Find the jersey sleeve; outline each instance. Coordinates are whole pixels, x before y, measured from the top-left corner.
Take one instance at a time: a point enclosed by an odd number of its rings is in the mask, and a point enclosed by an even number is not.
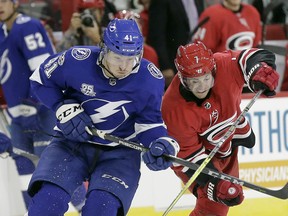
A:
[[[46,106],[51,109],[55,111],[56,108],[59,103],[64,100],[63,92],[65,89],[65,78],[64,74],[62,70],[63,67],[59,67],[59,64],[63,64],[64,59],[66,54],[66,52],[62,53],[56,54],[49,57],[34,71],[30,78],[31,88],[35,93],[38,99]]]
[[[135,124],[135,130],[137,134],[137,137],[140,142],[147,147],[149,147],[150,143],[154,140],[158,138],[163,136],[167,136],[167,130],[162,118],[161,109],[162,98],[164,93],[164,79],[162,74],[158,68],[152,63],[148,63],[144,68],[145,74],[148,74],[143,78],[147,82],[142,86],[139,87],[143,90],[140,92],[138,92],[139,97],[136,101],[139,108],[137,116],[135,118],[136,123]],[[145,106],[142,105],[145,104]]]
[[[18,36],[17,38],[19,41],[17,44],[20,46],[19,49],[22,50],[22,53],[27,61],[31,71],[34,71],[46,58],[52,54],[56,53],[55,52],[54,48],[50,40],[44,27],[41,23],[41,22],[35,19],[31,19],[30,21],[22,24],[20,23],[18,27],[22,29],[21,33],[21,37]],[[19,20],[18,23],[20,22]]]

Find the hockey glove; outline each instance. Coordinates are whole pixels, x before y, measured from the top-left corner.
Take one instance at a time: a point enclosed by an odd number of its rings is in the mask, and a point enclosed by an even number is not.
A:
[[[4,134],[0,132],[0,154],[5,153],[3,152],[7,152],[11,153],[12,151],[12,144],[10,138],[8,137]]]
[[[179,150],[179,146],[177,142],[173,139],[169,137],[162,137],[157,139],[150,144],[150,148],[149,151],[145,152],[143,155],[143,160],[149,169],[155,171],[162,170],[166,169],[172,165],[172,162],[165,160],[162,156],[163,154],[167,154],[175,156],[178,152]]]
[[[275,90],[278,85],[279,78],[279,74],[271,67],[266,64],[265,62],[261,62],[261,63],[254,66],[254,68],[256,67],[254,74],[252,76],[252,80],[250,80],[250,87],[256,92],[260,90],[264,90],[263,94],[267,96],[267,97],[271,97],[275,95],[276,94]]]
[[[90,140],[92,136],[92,134],[87,133],[86,130],[87,127],[92,127],[93,125],[92,121],[89,115],[85,113],[83,109],[79,103],[74,100],[68,99],[70,100],[65,100],[58,108],[56,111],[57,122],[57,126],[62,132],[64,136],[68,139],[73,141],[86,142]]]
[[[41,105],[38,103],[34,101],[30,100],[24,100],[22,103],[14,107],[8,108],[7,112],[10,117],[11,117],[12,123],[19,125],[23,130],[24,131],[37,131],[42,129],[39,118],[38,111],[40,109]]]
[[[227,206],[233,206],[241,204],[244,198],[244,197],[241,185],[235,184],[227,181],[214,178],[213,179],[209,181],[205,187],[205,189],[207,193],[208,198],[213,201],[221,203]]]

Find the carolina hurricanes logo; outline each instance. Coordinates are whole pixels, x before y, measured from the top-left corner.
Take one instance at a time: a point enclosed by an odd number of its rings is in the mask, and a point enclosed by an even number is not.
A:
[[[209,143],[217,143],[227,131],[230,127],[235,122],[237,113],[236,113],[228,119],[225,120],[219,123],[214,125],[201,134],[200,135],[200,136],[205,138]],[[210,116],[211,118],[211,115]]]
[[[235,50],[242,50],[250,48],[254,47],[253,46],[253,42],[255,37],[255,33],[253,32],[248,31],[244,32],[240,32],[229,37],[226,42],[226,46],[225,44],[226,49]]]

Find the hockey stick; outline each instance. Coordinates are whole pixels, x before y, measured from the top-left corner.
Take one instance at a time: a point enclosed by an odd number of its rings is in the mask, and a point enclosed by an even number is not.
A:
[[[288,199],[288,183],[282,188],[278,190],[273,190],[259,186],[253,184],[245,181],[233,176],[228,175],[224,173],[219,173],[218,171],[205,167],[202,171],[202,173],[220,179],[244,186],[253,190],[281,199]],[[109,141],[114,142],[119,144],[139,151],[144,152],[148,151],[149,149],[137,143],[120,138],[106,133],[102,131],[98,130],[94,128],[89,128],[93,135]],[[163,156],[165,159],[177,164],[180,165],[187,167],[193,170],[197,170],[199,167],[199,165],[171,155],[164,154]]]

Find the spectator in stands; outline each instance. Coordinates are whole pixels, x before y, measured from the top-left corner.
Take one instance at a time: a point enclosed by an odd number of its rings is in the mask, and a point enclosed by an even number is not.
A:
[[[189,39],[189,33],[193,30],[197,23],[198,17],[204,9],[204,4],[203,0],[181,0],[177,1],[173,0],[151,0],[149,8],[149,28],[148,32],[147,43],[153,47],[156,51],[159,58],[160,68],[165,78],[165,83],[166,89],[177,72],[174,64],[174,60],[176,55],[177,48],[181,45],[185,45]]]
[[[257,10],[252,5],[241,3],[241,0],[223,0],[221,4],[216,4],[205,9],[201,15],[198,22],[203,24],[198,30],[193,39],[202,41],[206,46],[214,52],[224,51],[228,49],[233,50],[241,50],[258,46],[261,42],[262,32],[260,16]],[[207,21],[203,23],[203,19]]]
[[[57,44],[56,48],[58,52],[68,49],[73,46],[80,45],[97,45],[101,40],[102,31],[105,26],[104,25],[108,23],[110,19],[114,19],[114,14],[111,14],[114,9],[116,10],[111,3],[106,4],[104,0],[90,0],[92,1],[78,0],[78,12],[73,12],[70,25],[68,29],[64,34],[63,39]]]
[[[141,10],[139,14],[140,14],[141,19],[142,33],[144,37],[145,41],[146,39],[148,34],[149,22],[149,8],[151,0],[138,0],[139,4],[143,6],[143,9]]]

